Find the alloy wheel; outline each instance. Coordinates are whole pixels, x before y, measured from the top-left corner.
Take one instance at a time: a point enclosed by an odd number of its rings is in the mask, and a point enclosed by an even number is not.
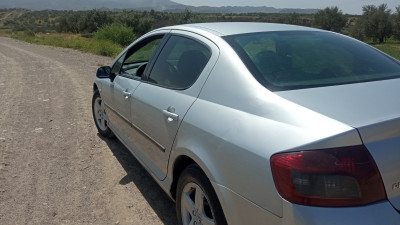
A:
[[[207,197],[204,192],[200,187],[200,186],[192,182],[186,184],[183,190],[181,200],[181,209],[182,221],[184,225],[216,225],[214,218],[212,214],[212,210]]]
[[[102,131],[106,131],[107,127],[107,119],[106,111],[104,105],[103,103],[102,105],[102,101],[101,97],[97,97],[95,100],[94,109],[94,114],[97,125]]]

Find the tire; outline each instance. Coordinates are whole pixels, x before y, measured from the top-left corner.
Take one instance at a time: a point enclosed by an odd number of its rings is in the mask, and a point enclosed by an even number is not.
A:
[[[176,208],[178,223],[180,225],[187,225],[191,224],[202,225],[227,225],[227,223],[223,213],[222,208],[219,202],[216,194],[208,178],[197,165],[189,165],[182,173],[178,181],[176,197]]]
[[[102,99],[98,90],[95,90],[93,94],[92,103],[92,111],[93,117],[96,127],[98,131],[101,136],[109,138],[109,137],[113,137],[113,134],[111,130],[108,126],[108,119],[104,104],[103,103]]]

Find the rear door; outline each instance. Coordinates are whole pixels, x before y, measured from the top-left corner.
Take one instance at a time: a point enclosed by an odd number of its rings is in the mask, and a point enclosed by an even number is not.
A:
[[[145,159],[144,161],[157,178],[164,179],[166,175],[169,155],[178,129],[186,113],[196,99],[206,79],[217,59],[218,55],[218,48],[211,42],[203,37],[181,31],[178,32],[173,32],[167,41],[157,58],[152,68],[135,91],[133,97],[131,112],[131,121],[137,132],[131,134],[130,139],[140,150],[139,154]]]

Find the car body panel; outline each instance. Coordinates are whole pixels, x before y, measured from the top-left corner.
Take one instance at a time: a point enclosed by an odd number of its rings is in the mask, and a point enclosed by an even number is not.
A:
[[[391,79],[388,80],[360,83],[325,87],[276,92],[277,95],[299,104],[310,109],[354,127],[360,128],[372,124],[400,117],[400,99],[393,96],[400,96],[400,79]]]
[[[134,77],[127,74],[117,74],[114,80],[106,79],[99,79],[99,81],[102,85],[102,96],[108,109],[107,111],[107,115],[109,119],[109,127],[117,137],[138,159],[148,170],[152,172],[154,177],[158,179],[154,174],[162,174],[161,170],[154,165],[156,164],[142,152],[140,150],[132,140],[132,134],[137,133],[140,129],[131,122],[131,105],[134,100],[133,95],[135,91],[142,82],[140,77]],[[154,36],[165,35],[171,31],[167,29],[164,29],[160,31],[151,32],[138,39],[121,52],[112,63],[111,66],[115,64],[120,58],[125,56],[129,49],[147,38]],[[145,142],[148,140],[146,136],[138,135],[135,140],[139,143]],[[149,64],[154,61],[153,57],[150,59]],[[162,40],[159,45],[163,44]],[[159,51],[156,49],[155,54]]]
[[[356,224],[371,225],[381,224],[390,225],[399,225],[400,214],[386,201],[381,202],[370,205],[357,207],[339,207],[335,208],[327,207],[310,207],[292,204],[288,202],[284,201],[282,205],[284,213],[283,217],[279,217],[250,202],[246,199],[229,189],[220,185],[213,183],[217,193],[220,193],[223,197],[221,202],[228,210],[228,224],[233,225],[251,224],[252,225],[294,225],[292,224],[301,225],[352,225]]]
[[[310,207],[292,204],[285,201],[283,205],[286,213],[281,222],[282,225],[290,225],[294,224],[299,225],[318,225],[322,224],[327,225],[355,225],[353,224],[372,225],[382,224],[389,225],[398,225],[400,220],[400,213],[394,209],[388,201],[385,201],[370,205],[355,207],[339,207],[335,208],[327,207]]]
[[[266,191],[275,189],[269,166],[269,157],[277,151],[282,150],[290,151],[297,150],[304,150],[335,146],[336,145],[357,145],[361,143],[357,131],[344,126],[339,132],[340,122],[336,131],[332,131],[332,137],[322,132],[324,128],[316,123],[315,129],[298,127],[244,112],[217,105],[203,100],[197,100],[186,116],[179,131],[171,158],[171,161],[185,153],[195,159],[200,159],[202,163],[196,162],[209,170],[208,177],[219,184],[224,185],[258,205],[278,216],[282,215],[282,209],[280,205],[281,199],[276,191]],[[287,138],[285,142],[279,141],[284,133]],[[257,133],[251,132],[256,127]],[[335,137],[333,132],[337,132]]]
[[[131,99],[131,95],[134,91],[139,85],[140,81],[132,79],[127,78],[122,76],[117,76],[111,84],[107,85],[111,88],[112,96],[111,101],[106,101],[106,106],[111,109],[107,114],[111,122],[115,132],[117,132],[120,136],[125,137],[126,134],[132,132],[132,128],[129,123],[129,119],[131,111],[129,107],[125,107],[130,104]]]
[[[200,33],[204,31],[210,34],[206,35],[211,37],[210,33],[216,36],[224,36],[233,35],[241,33],[253,33],[268,31],[274,32],[272,31],[300,30],[304,31],[305,30],[312,31],[317,29],[292,25],[286,25],[282,26],[282,24],[266,23],[253,23],[239,22],[235,22],[227,26],[227,23],[204,23],[190,24],[171,26],[170,29],[174,29],[178,30],[182,29],[187,30],[192,30],[193,32]]]
[[[247,199],[231,190],[221,185],[212,182],[213,187],[221,198],[221,205],[226,209],[225,212],[228,224],[231,225],[241,225],[246,224],[257,225],[266,224],[266,221],[268,221],[268,225],[280,225],[282,221],[282,218],[247,200]]]
[[[168,166],[168,161],[175,136],[182,120],[188,110],[199,94],[202,87],[219,56],[219,50],[211,41],[201,36],[182,31],[173,31],[172,35],[181,35],[193,38],[205,44],[211,49],[212,55],[196,82],[190,88],[183,90],[175,90],[158,86],[147,82],[143,82],[132,95],[131,110],[130,120],[136,129],[128,135],[129,142],[133,145],[135,143],[136,147],[148,158],[155,164],[149,167],[160,181],[166,178]],[[179,117],[176,121],[165,115],[164,111],[170,111],[174,113]],[[144,139],[137,136],[148,136]]]
[[[114,81],[107,79],[102,81],[108,88],[106,93],[111,93],[111,98],[105,97],[109,111],[110,127],[124,143],[132,153],[134,153],[159,180],[165,179],[167,172],[168,159],[174,138],[180,123],[189,108],[197,97],[202,87],[219,56],[219,48],[209,40],[201,36],[188,32],[178,30],[173,32],[174,35],[195,36],[196,39],[209,47],[212,53],[211,57],[196,82],[189,88],[185,90],[177,90],[169,89],[128,77],[121,76],[117,76]],[[166,110],[172,106],[179,117],[178,121],[173,121],[162,113]],[[150,36],[158,35],[164,33],[169,33],[170,29],[162,29],[147,35],[128,47],[124,52],[139,42]]]
[[[370,141],[372,142],[366,142],[365,146],[366,145],[378,166],[380,172],[385,186],[387,196],[389,200],[396,209],[400,211],[400,186],[399,188],[400,180],[399,164],[400,160],[400,118],[395,121],[386,122],[391,125],[389,125],[384,128],[385,131],[381,133],[392,132],[391,135],[395,134],[396,136],[389,138],[384,138],[380,140]],[[379,134],[379,129],[373,129],[361,128],[360,132],[363,137],[363,133],[375,132]]]
[[[393,79],[380,81],[318,88],[289,91],[275,92],[280,96],[292,101],[298,104],[335,119],[358,129],[364,144],[366,145],[376,162],[381,174],[385,187],[388,198],[397,209],[400,210],[400,204],[398,198],[400,195],[400,189],[392,186],[400,182],[400,172],[398,165],[400,161],[400,100],[394,96],[400,96],[400,79]]]
[[[177,131],[181,122],[187,111],[195,100],[195,97],[188,95],[183,95],[177,91],[158,87],[150,84],[142,83],[133,96],[131,121],[138,129],[128,134],[130,143],[135,143],[137,148],[148,158],[152,159],[155,167],[160,169],[154,170],[153,171],[159,180],[165,179],[167,169],[169,154]],[[177,120],[171,118],[164,114],[162,110],[166,110],[170,111],[178,116]],[[138,135],[144,135],[148,137],[143,141],[139,141]]]
[[[204,169],[211,180],[230,189],[247,198],[252,202],[278,216],[282,216],[281,198],[276,191],[265,192],[264,190],[275,190],[269,167],[269,157],[278,151],[304,150],[362,144],[356,130],[348,126],[288,101],[267,90],[256,82],[250,73],[243,69],[244,65],[239,61],[232,60],[233,56],[227,57],[232,53],[221,50],[219,61],[210,75],[200,95],[187,114],[178,133],[171,157],[171,161],[183,154],[195,155],[201,162],[196,161]],[[223,86],[212,86],[221,82],[228,84]],[[286,141],[281,141],[282,134],[286,136]],[[302,121],[296,120],[298,116],[302,116]]]
[[[400,160],[399,145],[400,103],[397,97],[400,93],[400,79],[288,91],[271,92],[259,83],[250,72],[240,58],[222,36],[250,32],[294,30],[317,30],[312,28],[274,24],[248,23],[210,23],[172,26],[151,32],[129,46],[129,48],[150,35],[162,33],[191,37],[209,46],[212,51],[211,58],[195,83],[185,90],[176,90],[164,88],[147,82],[146,77],[151,70],[151,65],[147,68],[144,80],[132,80],[120,85],[115,84],[108,79],[95,79],[95,83],[102,88],[101,94],[107,104],[110,100],[110,128],[172,198],[173,184],[179,178],[174,175],[175,162],[183,156],[187,157],[199,165],[212,183],[229,224],[279,224],[283,225],[352,224],[398,224],[399,219],[400,185],[398,164]],[[360,207],[330,208],[296,205],[283,200],[276,190],[270,167],[270,157],[278,153],[360,145],[365,144],[376,162],[383,179],[389,201],[385,201]],[[176,122],[162,113],[170,107],[174,107],[175,113],[180,116]],[[129,105],[127,109],[120,110],[112,104]],[[129,100],[124,99],[123,91],[130,91]],[[118,120],[125,121],[125,127],[119,124]],[[112,94],[115,87],[118,93]]]

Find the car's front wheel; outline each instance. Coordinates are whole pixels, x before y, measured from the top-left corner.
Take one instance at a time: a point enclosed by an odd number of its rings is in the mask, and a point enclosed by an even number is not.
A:
[[[177,197],[176,201],[178,224],[181,225],[227,225],[222,209],[215,192],[210,182],[207,177],[197,165],[191,165],[183,171],[179,179],[177,189]]]
[[[107,116],[105,108],[105,106],[98,90],[95,90],[93,94],[92,103],[92,110],[94,121],[99,133],[104,137],[111,137],[114,135],[108,126]]]

